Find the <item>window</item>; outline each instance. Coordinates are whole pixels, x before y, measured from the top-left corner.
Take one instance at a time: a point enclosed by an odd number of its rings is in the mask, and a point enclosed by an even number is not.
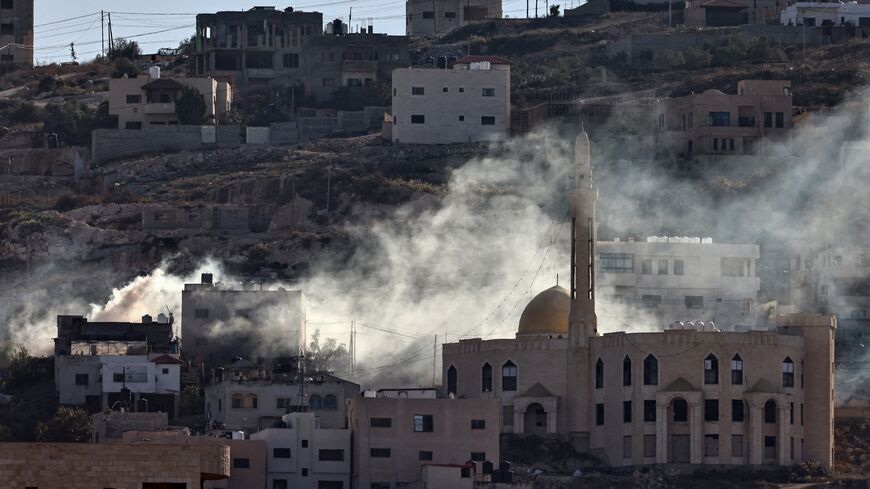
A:
[[[719,434],[709,434],[704,436],[704,457],[719,457]]]
[[[748,260],[741,258],[731,258],[723,257],[721,260],[721,275],[724,277],[740,277],[749,276],[748,271]]]
[[[481,119],[481,125],[488,126],[494,126],[495,124],[495,117],[493,116],[482,116]]]
[[[124,373],[113,373],[113,382],[118,383],[123,383],[125,382],[125,378]]]
[[[602,360],[598,359],[595,366],[595,389],[602,389],[604,386],[604,365]]]
[[[659,259],[658,262],[658,274],[661,275],[667,275],[668,273],[668,260],[666,259]]]
[[[776,128],[784,128],[784,113],[782,112],[776,112],[775,115],[775,120]]]
[[[673,274],[676,275],[684,275],[684,260],[682,259],[674,259],[673,262]]]
[[[703,309],[704,305],[704,296],[685,296],[685,305],[687,309]]]
[[[744,444],[743,441],[743,435],[732,435],[731,440],[731,457],[743,457],[744,450],[743,449]]]
[[[644,400],[643,407],[644,405],[644,422],[656,422],[656,400]]]
[[[391,428],[392,424],[392,418],[370,418],[370,427],[375,428]]]
[[[633,254],[611,253],[601,253],[599,256],[599,271],[607,273],[633,273]]]
[[[658,385],[658,365],[657,358],[650,354],[644,360],[644,385]]]
[[[0,35],[14,35],[14,24],[10,23],[3,23],[5,24],[0,24]]]
[[[465,118],[465,116],[463,115],[459,115],[458,118],[460,122],[464,122]]]
[[[764,436],[764,458],[768,459],[772,459],[776,458],[776,436]]]
[[[718,360],[715,355],[711,354],[704,360],[704,383],[708,385],[714,384],[718,384]]]
[[[127,95],[126,98],[126,103],[129,104],[140,104],[141,102],[141,95]]]
[[[647,434],[649,435],[644,435],[643,457],[656,457],[656,435],[651,435]]]
[[[788,357],[782,362],[782,383],[783,387],[794,387],[794,364],[792,360]]]
[[[471,422],[471,429],[474,430],[481,430],[485,429],[485,420],[483,419],[472,419]]]
[[[509,361],[503,365],[502,370],[502,391],[517,391],[517,368],[513,362]]]
[[[433,424],[434,424],[432,415],[414,415],[413,420],[413,426],[414,432],[433,432]]]
[[[234,409],[241,409],[243,408],[244,400],[243,396],[240,394],[235,394],[232,396],[231,407]]]
[[[623,401],[623,423],[632,423],[632,401]]]
[[[302,477],[307,477],[308,475],[308,468],[302,468],[301,473]]]
[[[731,385],[743,385],[743,363],[742,359],[738,353],[731,359]]]
[[[333,87],[336,81],[332,78],[325,78],[323,79],[322,80],[322,86],[325,87]]]
[[[317,483],[317,489],[343,489],[344,487],[342,481],[333,481],[319,480]]]
[[[661,303],[661,295],[642,295],[642,303],[645,308],[650,309],[656,309]]]
[[[169,369],[167,368],[163,368],[162,370],[162,374],[164,375],[168,375],[169,373]]]
[[[631,366],[631,361],[629,356],[625,356],[623,363],[623,386],[630,386],[631,384],[632,371]]]
[[[735,141],[733,138],[729,138],[729,151],[733,152],[735,149]]]
[[[675,399],[672,404],[673,414],[673,422],[688,422],[688,406],[687,402],[683,399]]]
[[[250,460],[247,458],[233,458],[233,468],[243,468],[245,469],[250,468]]]
[[[481,392],[492,392],[492,368],[489,363],[485,363],[482,368],[481,375]]]
[[[705,421],[713,422],[717,422],[719,419],[719,403],[718,399],[705,399],[704,404],[704,415]]]
[[[514,423],[514,417],[513,406],[503,406],[502,411],[503,424],[506,426],[512,426]]]
[[[80,385],[87,386],[89,383],[89,375],[87,374],[75,374],[75,385]]]
[[[414,95],[420,96],[425,95],[425,88],[423,87],[412,87],[411,94]]]
[[[604,405],[603,403],[599,403],[597,404],[596,405],[596,426],[600,426],[604,425]]]
[[[194,317],[198,319],[205,319],[209,318],[209,310],[207,309],[195,309],[194,313]]]
[[[388,482],[372,482],[370,486],[370,489],[390,489],[390,483]]]
[[[789,423],[793,425],[794,424],[795,414],[795,406],[794,402],[790,402],[789,409],[789,415],[790,421]]]
[[[767,128],[771,128],[772,126],[772,112],[765,112],[764,115],[764,127]]]
[[[726,127],[730,125],[730,112],[709,112],[709,123],[711,126],[722,127]]]
[[[391,448],[370,448],[370,458],[391,458]]]
[[[482,88],[482,96],[485,97],[494,97],[495,95],[495,89],[493,88]]]
[[[250,409],[257,409],[258,407],[258,399],[256,395],[252,394],[248,394],[246,397],[246,407]]]
[[[272,485],[272,489],[288,489],[288,481],[285,479],[273,479]]]
[[[434,11],[424,11],[422,14],[422,18],[425,19],[434,19],[435,15]]]
[[[652,274],[652,259],[646,258],[642,260],[642,274]]]
[[[476,462],[482,462],[486,461],[486,453],[484,452],[471,452],[470,456],[470,460]]]
[[[127,121],[125,124],[125,129],[132,130],[141,130],[142,128],[142,122],[140,121]]]
[[[419,451],[418,457],[420,461],[432,461],[433,459],[433,452],[431,451]]]
[[[320,449],[318,455],[318,459],[321,461],[344,461],[344,449]]]
[[[303,439],[302,441],[301,439],[301,447],[304,448],[308,448],[308,441],[307,439]]]
[[[14,7],[13,2],[14,4],[13,0],[4,0],[0,1],[0,9],[13,9]]]
[[[763,411],[764,419],[764,423],[772,424],[777,422],[777,414],[776,412],[777,408],[776,403],[772,400],[768,400],[764,405]]]
[[[456,12],[448,11],[444,13],[445,18],[456,18]]]
[[[292,68],[294,69],[299,67],[299,53],[283,53],[283,68]]]
[[[414,114],[416,115],[411,115],[411,124],[425,124],[425,115],[424,115]]]
[[[731,414],[732,422],[743,422],[745,418],[744,401],[740,399],[732,399],[731,404]]]
[[[288,409],[292,406],[292,402],[290,398],[282,398],[278,397],[280,398],[276,398],[276,409],[280,409],[284,410]]]
[[[719,151],[719,139],[717,138],[713,138],[712,143],[713,141],[713,151]]]
[[[348,78],[347,81],[347,86],[352,87],[359,87],[363,86],[363,82],[362,79],[356,78]]]
[[[448,394],[457,394],[457,381],[458,383],[457,374],[457,369],[452,365],[448,368],[447,375],[447,390]]]
[[[631,458],[632,452],[632,436],[623,436],[623,458]]]
[[[291,458],[291,449],[289,448],[273,448],[273,458]]]

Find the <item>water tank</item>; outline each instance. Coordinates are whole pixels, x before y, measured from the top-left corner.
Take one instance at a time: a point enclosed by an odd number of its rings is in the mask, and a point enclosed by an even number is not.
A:
[[[149,78],[155,79],[159,79],[160,77],[160,67],[154,66],[153,66],[148,69]]]
[[[209,273],[202,273],[201,276],[201,284],[206,285],[213,285],[213,274]]]
[[[490,461],[485,461],[483,464],[483,468],[482,468],[484,476],[485,475],[490,475],[493,473],[494,469],[494,464]]]
[[[363,394],[363,397],[368,398],[373,398],[377,397],[377,392],[373,389],[366,389]]]
[[[169,324],[169,319],[167,315],[163,313],[159,313],[157,317],[157,322],[160,324]]]
[[[146,314],[142,316],[142,324],[150,324],[154,321],[153,320],[152,316]]]
[[[232,431],[232,440],[244,440],[245,436],[244,431]]]
[[[681,330],[685,329],[685,326],[683,322],[681,321],[675,321],[672,325],[672,330]]]

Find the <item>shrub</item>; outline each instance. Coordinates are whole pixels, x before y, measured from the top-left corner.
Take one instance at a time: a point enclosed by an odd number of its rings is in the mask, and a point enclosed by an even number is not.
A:
[[[37,122],[42,118],[41,111],[31,102],[19,102],[9,114],[9,119],[11,123],[21,123],[19,124]]]
[[[133,76],[137,74],[137,70],[133,62],[129,58],[123,57],[115,59],[114,70],[112,74],[112,78],[122,78],[125,74],[129,76]]]
[[[89,441],[92,421],[90,415],[85,411],[81,409],[66,407],[60,407],[54,417],[47,423],[39,422],[36,429],[35,437],[38,442],[62,442],[66,443],[73,442],[85,442]]]
[[[712,62],[712,55],[706,50],[695,48],[689,48],[683,55],[686,67],[692,69],[699,69],[709,67]]]
[[[656,70],[663,71],[667,71],[672,70],[685,64],[685,59],[681,53],[669,50],[663,50],[656,53],[653,58],[653,65]]]
[[[137,42],[121,38],[118,38],[115,42],[109,54],[109,59],[113,60],[121,58],[126,58],[129,60],[134,60],[142,54],[139,46]]]
[[[203,124],[206,120],[207,109],[204,97],[197,89],[190,87],[185,87],[181,95],[175,102],[175,110],[180,124],[187,125],[198,125]]]

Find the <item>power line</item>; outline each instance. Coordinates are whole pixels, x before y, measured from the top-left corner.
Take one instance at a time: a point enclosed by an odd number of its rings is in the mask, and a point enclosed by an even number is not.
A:
[[[95,12],[93,13],[70,18],[49,22],[45,23],[36,25],[34,25],[34,28],[50,25],[58,24],[70,21],[84,18],[96,15],[100,15],[100,12]]]

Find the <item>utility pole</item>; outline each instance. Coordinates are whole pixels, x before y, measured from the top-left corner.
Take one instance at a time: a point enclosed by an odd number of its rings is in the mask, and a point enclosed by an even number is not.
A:
[[[71,42],[70,45],[70,54],[73,62],[75,62],[78,60],[77,59],[74,46],[74,42]]]
[[[350,344],[349,353],[349,357],[348,359],[349,363],[348,367],[350,380],[354,380],[354,361],[355,339],[355,322],[353,319],[351,323],[349,346]]]
[[[291,228],[295,231],[296,227],[296,223],[295,204],[296,193],[295,176],[291,179]]]
[[[330,207],[331,185],[331,165],[328,169],[327,191],[326,200],[326,213],[327,221],[329,218]]]
[[[352,17],[352,5],[349,9],[348,24],[348,33],[350,33]],[[342,33],[337,33],[340,34]]]
[[[101,10],[101,51],[103,57],[105,57],[106,53],[105,48],[105,14],[103,10]]]
[[[109,46],[108,51],[110,57],[114,53],[114,45],[112,29],[111,16],[111,12],[107,13],[108,25],[108,30]]]
[[[437,13],[436,4],[435,0],[432,0],[433,12],[433,34],[437,34]]]
[[[437,358],[437,345],[438,337],[437,332],[434,336],[433,351],[433,364],[432,381],[432,385],[434,388],[436,380]]]
[[[535,7],[535,18],[538,18],[538,0],[536,0]]]
[[[668,2],[668,24],[669,30],[672,26],[672,1],[670,0]]]
[[[530,12],[529,9],[529,0],[526,0],[526,17],[528,20]]]

